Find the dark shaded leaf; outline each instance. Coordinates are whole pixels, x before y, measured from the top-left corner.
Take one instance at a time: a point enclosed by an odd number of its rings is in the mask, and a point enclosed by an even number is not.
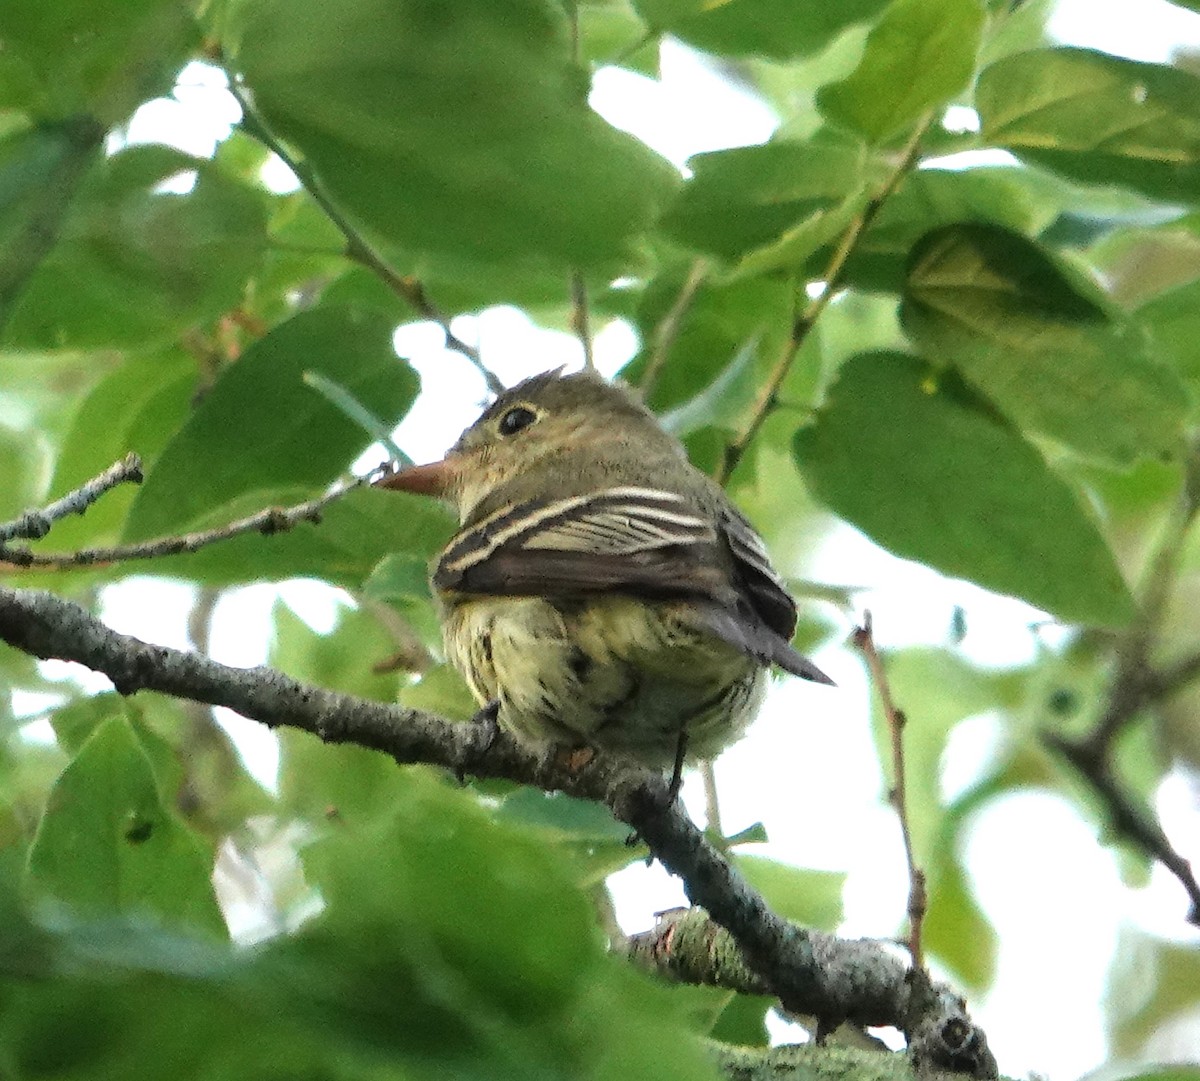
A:
[[[967,169],[924,168],[910,174],[884,204],[874,222],[853,250],[846,265],[845,282],[864,290],[898,292],[903,288],[910,251],[920,238],[937,227],[964,222],[994,223],[1019,232],[1035,234],[1051,224],[1059,213],[1059,207],[1038,195],[1024,171],[1008,167],[984,167]],[[822,249],[806,268],[809,273],[820,273],[831,254],[831,248]]]

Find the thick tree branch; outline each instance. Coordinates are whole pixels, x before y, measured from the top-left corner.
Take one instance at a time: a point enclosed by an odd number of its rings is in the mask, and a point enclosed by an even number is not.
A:
[[[774,914],[675,804],[669,804],[662,776],[602,755],[574,776],[556,765],[551,755],[536,756],[502,730],[486,743],[476,726],[454,723],[427,712],[360,699],[305,685],[269,668],[239,669],[114,632],[77,605],[47,593],[0,588],[0,640],[33,656],[73,661],[106,675],[122,695],[147,690],[227,708],[271,726],[285,725],[307,731],[328,742],[350,742],[388,754],[400,763],[429,763],[479,777],[500,777],[605,803],[619,819],[633,827],[663,864],[682,879],[690,899],[732,933],[747,961],[790,1011],[815,1016],[826,1029],[846,1020],[859,1025],[893,1025],[906,1033],[914,1060],[984,1077],[996,1076],[983,1033],[971,1023],[962,1001],[943,989],[927,989],[906,979],[905,969],[884,947],[818,937]]]

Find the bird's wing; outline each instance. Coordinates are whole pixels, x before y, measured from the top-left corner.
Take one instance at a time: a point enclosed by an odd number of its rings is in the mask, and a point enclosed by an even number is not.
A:
[[[598,493],[553,500],[537,499],[504,508],[459,532],[443,552],[434,571],[434,586],[449,591],[495,594],[562,594],[622,588],[659,597],[714,592],[725,581],[720,569],[716,528],[708,519],[696,513],[682,496],[660,490],[619,486]]]
[[[616,590],[656,599],[690,598],[697,625],[765,664],[774,663],[802,677],[828,683],[829,679],[788,644],[795,622],[795,606],[771,566],[761,541],[737,511],[730,511],[719,524],[696,510],[685,497],[668,491],[636,487],[616,487],[596,493],[559,499],[536,499],[503,508],[460,531],[443,552],[434,569],[433,584],[440,590],[467,594],[560,596]],[[729,554],[735,568],[731,579]]]
[[[790,644],[797,620],[796,604],[771,564],[764,543],[747,519],[730,504],[725,504],[720,515],[720,534],[733,560],[733,575],[738,601],[736,613],[725,609],[709,613],[710,626],[714,633],[750,654],[806,679],[826,683],[834,682]]]

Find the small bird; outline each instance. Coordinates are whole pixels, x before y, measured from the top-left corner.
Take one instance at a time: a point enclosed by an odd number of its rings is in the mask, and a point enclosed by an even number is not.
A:
[[[772,567],[762,541],[718,485],[688,462],[684,448],[631,393],[589,371],[565,376],[556,371],[532,377],[502,393],[439,462],[402,469],[376,482],[382,487],[446,497],[456,503],[462,526],[432,564],[432,585],[441,605],[446,655],[483,706],[479,716],[534,746],[621,752],[652,768],[673,768],[671,792],[677,792],[685,758],[709,759],[742,735],[761,704],[769,665],[827,685],[833,681],[791,646],[797,607]]]

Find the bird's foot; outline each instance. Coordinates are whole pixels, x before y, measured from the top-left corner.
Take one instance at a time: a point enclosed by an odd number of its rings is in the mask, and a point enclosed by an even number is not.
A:
[[[493,699],[481,708],[468,723],[472,726],[473,746],[469,749],[465,762],[455,768],[454,773],[457,780],[460,785],[465,783],[465,773],[468,768],[481,760],[491,748],[495,741],[499,732],[498,716],[500,709],[500,699]]]

